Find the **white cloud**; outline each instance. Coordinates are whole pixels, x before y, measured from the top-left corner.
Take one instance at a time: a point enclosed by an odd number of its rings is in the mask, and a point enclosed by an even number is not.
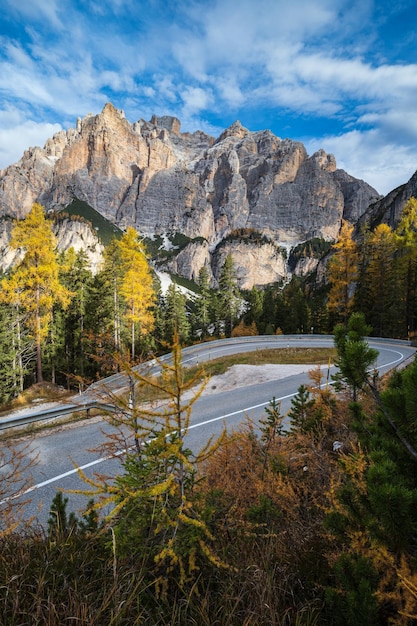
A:
[[[351,97],[385,99],[395,99],[402,96],[402,90],[408,92],[417,90],[417,65],[391,65],[387,64],[377,67],[373,67],[359,58],[338,58],[324,53],[307,55],[303,53],[293,60],[288,69],[295,74],[298,80],[314,84],[317,88],[331,86],[336,97],[340,98],[347,93]]]
[[[228,106],[235,108],[243,105],[246,100],[246,97],[242,91],[235,76],[224,76],[226,77],[221,77],[217,80],[216,87],[221,98]]]
[[[41,21],[46,19],[53,27],[61,29],[63,25],[58,15],[59,10],[59,6],[56,0],[35,0],[25,1],[5,0],[9,8],[12,12],[24,17]]]
[[[179,65],[192,82],[205,90],[209,84],[216,95],[216,106],[237,108],[249,104],[252,109],[275,106],[303,115],[312,114],[322,118],[326,116],[361,124],[364,114],[371,112],[388,115],[400,107],[407,118],[413,109],[409,103],[416,100],[417,67],[412,65],[385,64],[378,67],[365,60],[365,54],[372,40],[372,28],[368,28],[365,35],[359,35],[371,13],[372,7],[371,0],[361,2],[296,0],[290,3],[277,0],[241,1],[223,0],[215,2],[202,11],[200,3],[191,4],[190,11],[193,27],[175,31],[177,39],[173,43],[173,53]]]
[[[255,3],[251,0],[242,0],[238,3],[234,0],[218,0],[202,12],[198,4],[191,8],[194,23],[198,26],[195,32],[189,32],[186,40],[177,48],[183,52],[181,59],[187,58],[186,49],[191,50],[193,60],[196,56],[204,71],[223,65],[247,66],[266,62],[272,47],[277,46],[285,49],[290,42],[299,41],[332,25],[341,1],[320,0],[319,2],[310,0],[294,0],[290,3],[282,0],[259,0]]]
[[[4,168],[18,161],[23,155],[24,151],[30,147],[38,146],[43,147],[47,139],[51,137],[62,128],[59,124],[43,123],[37,123],[32,120],[23,120],[19,121],[19,115],[15,113],[10,113],[8,121],[8,126],[4,128],[6,115],[4,113],[0,115],[0,168]]]
[[[399,141],[403,144],[415,148],[417,140],[417,116],[415,115],[412,107],[408,108],[402,104],[397,108],[393,107],[386,112],[378,113],[367,113],[358,118],[358,123],[378,128],[382,139],[388,143],[394,143]]]
[[[151,99],[155,98],[156,94],[156,90],[153,87],[149,86],[143,86],[142,89],[144,96]]]
[[[192,87],[186,86],[181,92],[181,98],[184,104],[183,110],[186,115],[191,115],[198,114],[202,110],[209,108],[213,100],[211,92],[198,87]]]
[[[309,154],[312,154],[320,148],[324,149],[329,153],[333,153],[336,157],[338,168],[343,169],[353,176],[367,182],[383,195],[400,185],[406,183],[416,170],[415,147],[400,146],[394,143],[388,143],[377,128],[362,132],[356,130],[337,136],[328,136],[304,141]]]
[[[174,85],[173,78],[170,76],[159,75],[154,77],[154,88],[157,94],[159,99],[166,100],[170,103],[177,101],[177,87],[178,86]]]

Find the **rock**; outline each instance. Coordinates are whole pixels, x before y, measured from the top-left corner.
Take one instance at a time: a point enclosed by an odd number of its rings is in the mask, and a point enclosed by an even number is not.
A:
[[[368,210],[359,217],[356,226],[356,232],[359,236],[362,228],[365,223],[372,229],[381,223],[386,223],[392,228],[396,228],[400,220],[402,212],[406,204],[411,197],[417,197],[417,170],[406,184],[400,186],[392,191],[384,197],[379,199],[369,206]]]
[[[0,220],[0,269],[4,272],[8,271],[11,267],[17,263],[23,258],[24,254],[23,250],[11,249],[9,245],[11,237],[11,232],[13,228],[13,222],[10,220]]]
[[[0,171],[0,217],[5,216],[23,218],[31,209],[33,203],[38,201],[39,197],[44,193],[44,190],[50,188],[53,178],[56,159],[40,148],[30,148],[24,152],[22,159],[15,164],[10,166],[4,170]]]
[[[360,218],[368,210],[369,206],[378,201],[381,197],[374,189],[348,174],[343,170],[335,170],[334,177],[339,183],[344,199],[344,207],[343,218],[355,224]]]
[[[282,251],[275,244],[266,242],[256,243],[237,241],[235,242],[227,242],[218,247],[213,256],[213,273],[216,286],[218,286],[218,281],[226,258],[229,253],[232,257],[239,287],[242,289],[251,289],[254,285],[262,287],[272,283],[278,282],[285,278],[287,274],[286,262]]]
[[[57,239],[57,251],[66,251],[72,246],[76,252],[83,250],[85,251],[91,271],[95,274],[100,269],[103,259],[104,246],[100,242],[96,234],[89,224],[86,222],[66,218],[54,224],[52,229]],[[13,228],[13,220],[0,220],[0,269],[5,272],[24,257],[24,250],[10,248],[11,233]]]
[[[312,257],[304,257],[299,260],[296,265],[293,272],[297,276],[306,276],[310,274],[316,270],[319,264],[319,259]]]
[[[214,279],[210,264],[211,260],[210,256],[209,247],[207,242],[190,242],[184,249],[180,251],[178,255],[167,264],[167,270],[171,272],[182,276],[198,284],[199,272],[204,265],[208,270],[210,283],[214,286]]]
[[[100,114],[78,119],[75,128],[57,133],[42,148],[30,148],[20,161],[0,172],[0,216],[24,217],[35,201],[49,209],[59,210],[70,204],[74,198],[86,202],[110,221],[123,229],[132,224],[143,237],[177,232],[200,242],[187,246],[170,265],[187,277],[195,276],[202,264],[211,265],[214,282],[223,253],[221,243],[236,231],[256,231],[270,242],[259,247],[242,243],[230,245],[231,254],[239,267],[240,283],[248,288],[253,284],[263,284],[283,278],[288,270],[276,246],[292,247],[315,236],[332,242],[338,235],[342,218],[356,222],[367,211],[369,203],[380,200],[377,192],[368,185],[337,168],[335,158],[321,149],[309,158],[302,143],[277,137],[268,130],[251,132],[236,121],[216,139],[200,132],[182,134],[180,120],[169,116],[153,116],[150,121],[139,120],[131,125],[123,113],[108,102]],[[258,264],[260,273],[250,265]],[[298,271],[308,271],[306,265]]]
[[[60,251],[66,251],[72,247],[77,252],[83,250],[86,254],[92,274],[96,274],[100,270],[103,260],[104,246],[100,242],[96,234],[89,224],[85,222],[72,219],[64,219],[54,225],[53,230],[57,240],[57,249]]]

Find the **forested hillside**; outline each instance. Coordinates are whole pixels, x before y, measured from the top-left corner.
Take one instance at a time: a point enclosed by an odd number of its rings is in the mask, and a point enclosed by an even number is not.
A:
[[[26,218],[15,221],[10,245],[23,253],[22,259],[2,279],[0,297],[0,396],[3,403],[17,396],[28,386],[46,380],[69,389],[83,388],[89,383],[118,369],[116,356],[129,354],[132,361],[144,360],[168,348],[175,328],[183,344],[219,336],[286,333],[331,333],[336,323],[347,321],[349,315],[356,311],[362,312],[374,335],[399,338],[413,338],[417,330],[417,200],[410,198],[395,229],[382,223],[373,230],[363,228],[359,237],[354,237],[352,224],[344,222],[337,242],[323,247],[320,240],[307,242],[292,252],[300,258],[304,255],[321,257],[322,276],[312,273],[302,277],[294,275],[287,281],[249,290],[239,289],[237,271],[231,255],[226,255],[216,290],[210,286],[209,274],[205,265],[200,270],[197,283],[187,282],[188,291],[183,289],[184,281],[178,277],[164,292],[150,262],[144,242],[132,227],[108,242],[100,272],[92,273],[83,250],[58,253],[52,229],[53,223],[36,203]]]
[[[163,292],[138,233],[131,227],[107,245],[101,270],[93,275],[81,250],[57,254],[52,222],[37,203],[26,217],[14,223],[11,243],[23,251],[22,259],[2,278],[0,313],[0,390],[3,403],[10,403],[32,385],[47,381],[74,391],[105,375],[124,369],[132,381],[130,403],[113,398],[116,409],[110,420],[120,427],[120,437],[112,436],[98,453],[117,457],[121,465],[117,476],[86,479],[85,493],[92,497],[84,516],[66,510],[65,494],[59,493],[52,503],[48,528],[39,528],[35,520],[23,523],[24,505],[14,497],[29,463],[23,442],[3,439],[1,451],[0,623],[9,626],[25,624],[147,624],[298,625],[327,624],[338,626],[413,624],[417,619],[416,535],[417,531],[417,362],[385,379],[371,375],[377,354],[367,346],[366,335],[414,338],[417,322],[417,200],[409,200],[395,229],[384,223],[353,238],[353,226],[343,221],[339,239],[325,250],[317,247],[327,271],[324,276],[293,277],[288,283],[241,291],[232,257],[227,254],[216,290],[211,288],[204,266],[192,291],[173,283]],[[191,407],[199,394],[186,394],[204,375],[199,371],[188,380],[181,362],[181,345],[218,336],[310,332],[334,333],[339,373],[332,388],[321,379],[320,368],[311,371],[311,385],[300,387],[289,412],[290,427],[284,430],[280,405],[272,398],[259,427],[249,421],[239,432],[226,432],[195,457],[185,444]],[[164,365],[161,379],[150,378],[131,367],[168,350],[172,347],[173,365]],[[148,390],[162,395],[168,402],[161,414],[142,404]],[[120,452],[130,435],[132,444],[121,459]],[[111,515],[101,514],[103,504],[111,505]]]

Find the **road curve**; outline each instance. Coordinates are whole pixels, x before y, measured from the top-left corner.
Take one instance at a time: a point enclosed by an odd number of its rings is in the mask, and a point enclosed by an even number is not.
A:
[[[32,455],[38,455],[38,463],[32,472],[33,484],[30,495],[32,501],[27,510],[27,515],[34,515],[42,524],[46,522],[51,501],[58,490],[78,489],[85,487],[78,477],[76,467],[81,467],[88,476],[96,472],[112,474],[118,470],[118,461],[101,458],[92,449],[97,448],[111,429],[105,420],[94,419],[83,422],[68,428],[58,428],[35,435],[31,443]],[[306,371],[260,384],[255,384],[212,395],[202,395],[193,407],[187,444],[193,450],[199,450],[211,435],[219,435],[224,426],[230,429],[238,427],[248,416],[255,420],[262,416],[265,408],[273,397],[281,401],[282,410],[286,412],[299,386],[308,382],[307,366]],[[258,350],[264,348],[295,347],[330,347],[334,345],[333,336],[309,335],[294,335],[290,336],[264,336],[218,340],[184,348],[182,352],[183,363],[187,365],[200,364],[226,355]],[[370,338],[369,345],[379,351],[377,367],[381,373],[398,366],[412,357],[416,350],[407,342]],[[92,386],[84,395],[100,392],[105,387],[113,390],[127,385],[126,381],[120,373]],[[70,510],[79,510],[85,506],[87,497],[67,493]],[[172,356],[166,355],[161,359],[169,361]]]

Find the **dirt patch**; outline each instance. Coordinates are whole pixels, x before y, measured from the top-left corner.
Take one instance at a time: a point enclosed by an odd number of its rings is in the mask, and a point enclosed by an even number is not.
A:
[[[212,376],[203,392],[204,395],[223,392],[241,387],[245,387],[284,378],[306,372],[317,366],[309,364],[301,365],[294,364],[286,365],[278,364],[256,365],[237,364],[231,367],[225,374]]]

